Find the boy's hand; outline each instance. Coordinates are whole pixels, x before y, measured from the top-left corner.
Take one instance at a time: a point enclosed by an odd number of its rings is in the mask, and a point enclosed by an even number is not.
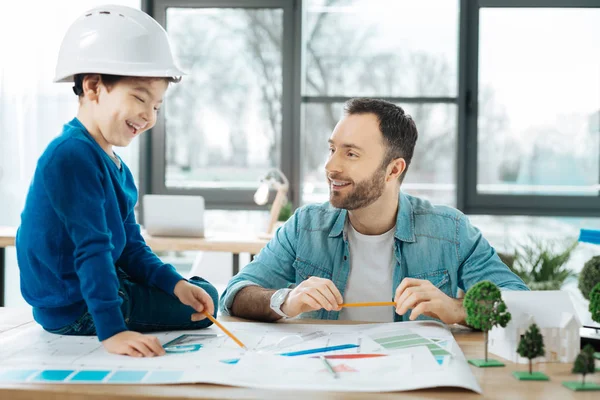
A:
[[[157,338],[153,336],[145,335],[132,331],[124,331],[114,335],[111,337],[102,341],[102,343],[106,350],[110,353],[133,356],[134,357],[148,357],[161,356],[165,354],[165,351]]]
[[[192,307],[197,312],[191,315],[191,320],[195,322],[206,318],[202,311],[206,310],[209,314],[214,315],[214,306],[212,298],[203,289],[184,280],[180,280],[175,286],[174,291],[175,296],[184,304]]]

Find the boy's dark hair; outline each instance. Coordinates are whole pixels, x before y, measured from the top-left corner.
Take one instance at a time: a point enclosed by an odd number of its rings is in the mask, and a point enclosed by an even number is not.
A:
[[[76,74],[74,77],[74,81],[73,92],[79,97],[83,97],[83,81],[86,75],[99,75],[103,84],[107,87],[111,87],[120,81],[124,79],[131,78],[139,78],[137,77],[123,76],[118,75],[102,74]],[[165,79],[169,83],[177,83],[181,79],[168,77],[162,78],[151,78],[139,77],[141,79]]]
[[[390,102],[378,99],[364,98],[354,98],[347,101],[344,106],[344,111],[346,115],[366,114],[374,114],[377,118],[379,122],[379,128],[384,138],[384,142],[387,146],[387,151],[382,163],[382,167],[386,167],[393,159],[402,158],[406,161],[406,169],[399,177],[399,181],[402,182],[410,164],[418,136],[418,132],[415,123],[410,115],[405,114],[404,110],[400,107]]]

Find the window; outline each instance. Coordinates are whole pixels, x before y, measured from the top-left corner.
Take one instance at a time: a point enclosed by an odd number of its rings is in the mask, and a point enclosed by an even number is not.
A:
[[[291,5],[290,1],[199,2],[155,1],[155,18],[166,26],[179,65],[186,74],[181,83],[172,85],[167,95],[164,114],[156,127],[152,145],[153,149],[152,191],[159,193],[196,193],[205,196],[207,207],[224,206],[242,208],[252,206],[252,195],[258,186],[260,180],[271,167],[281,168],[284,119],[284,8]]]
[[[271,167],[278,167],[290,178],[290,199],[297,205],[328,200],[324,171],[328,138],[341,115],[343,102],[352,97],[376,97],[397,103],[415,118],[420,137],[402,190],[438,203],[453,205],[469,214],[579,216],[590,217],[600,214],[600,137],[600,57],[596,50],[600,44],[600,5],[597,0],[231,0],[147,0],[154,17],[167,28],[181,64],[190,74],[170,90],[161,119],[142,149],[142,176],[153,177],[148,192],[203,194],[208,208],[255,209],[252,197],[259,178]]]
[[[456,96],[457,90],[458,2],[445,0],[352,0],[342,1],[304,0],[304,31],[303,44],[305,53],[306,71],[304,95],[308,96],[415,97]]]
[[[482,9],[480,13],[480,33],[478,141],[481,145],[478,154],[478,193],[536,194],[540,195],[559,194],[575,196],[597,196],[600,153],[600,88],[600,52],[589,50],[600,48],[600,10],[568,9]],[[503,62],[499,60],[519,60],[519,62]],[[530,23],[536,21],[534,30]],[[511,30],[504,29],[510,24]]]
[[[170,94],[166,112],[166,187],[218,187],[222,185],[241,187],[255,185],[256,179],[268,169],[279,164],[281,131],[281,67],[282,9],[269,10],[219,9],[212,8],[196,9],[168,8],[166,22],[182,68],[188,73],[184,85],[175,87]]]
[[[302,48],[305,59],[303,82],[303,116],[301,169],[302,177],[302,203],[327,201],[328,191],[324,171],[328,148],[327,139],[342,115],[343,101],[351,97],[371,97],[382,98],[396,103],[414,118],[419,132],[419,137],[412,162],[402,188],[409,193],[430,199],[435,202],[453,205],[456,197],[457,101],[457,77],[459,9],[457,1],[437,0],[374,1],[370,0],[340,1],[305,0],[303,4],[303,33]]]
[[[479,17],[470,20],[478,24],[477,47],[468,48],[473,74],[467,90],[476,94],[477,112],[472,117],[468,134],[472,151],[469,158],[474,162],[466,168],[476,172],[468,182],[466,211],[512,214],[532,214],[597,215],[600,211],[600,116],[600,52],[592,50],[600,47],[600,8],[583,8],[587,2],[525,1],[516,8],[513,1],[480,1],[481,8],[472,11]]]

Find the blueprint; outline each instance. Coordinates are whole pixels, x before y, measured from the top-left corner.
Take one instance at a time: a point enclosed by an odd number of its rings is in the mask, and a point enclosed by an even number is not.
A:
[[[157,384],[208,383],[270,389],[348,391],[397,391],[436,387],[460,387],[480,393],[481,389],[453,336],[445,325],[435,321],[351,325],[336,325],[277,323],[224,322],[227,328],[247,346],[247,351],[242,349],[216,327],[193,331],[164,332],[155,334],[168,352],[163,357],[139,358],[108,354],[95,337],[62,336],[50,334],[34,323],[22,329],[0,333],[0,382],[17,382],[75,384],[83,383],[114,384]]]

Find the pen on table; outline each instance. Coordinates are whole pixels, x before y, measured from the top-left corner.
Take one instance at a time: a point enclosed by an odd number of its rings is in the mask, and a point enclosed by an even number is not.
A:
[[[283,353],[279,353],[280,356],[300,356],[312,354],[342,350],[360,347],[356,344],[341,344],[343,345],[330,346],[317,348],[307,349],[296,351]]]
[[[329,362],[324,356],[319,356],[320,360],[325,364],[326,368],[333,376],[336,380],[339,377],[337,373],[333,368]]]
[[[229,331],[209,313],[207,311],[203,311],[204,315],[212,322],[218,327],[237,344],[242,348],[245,350],[249,349],[236,337]]]
[[[385,306],[396,306],[396,303],[392,302],[361,302],[359,303],[344,303],[339,306],[342,307],[366,307]]]

